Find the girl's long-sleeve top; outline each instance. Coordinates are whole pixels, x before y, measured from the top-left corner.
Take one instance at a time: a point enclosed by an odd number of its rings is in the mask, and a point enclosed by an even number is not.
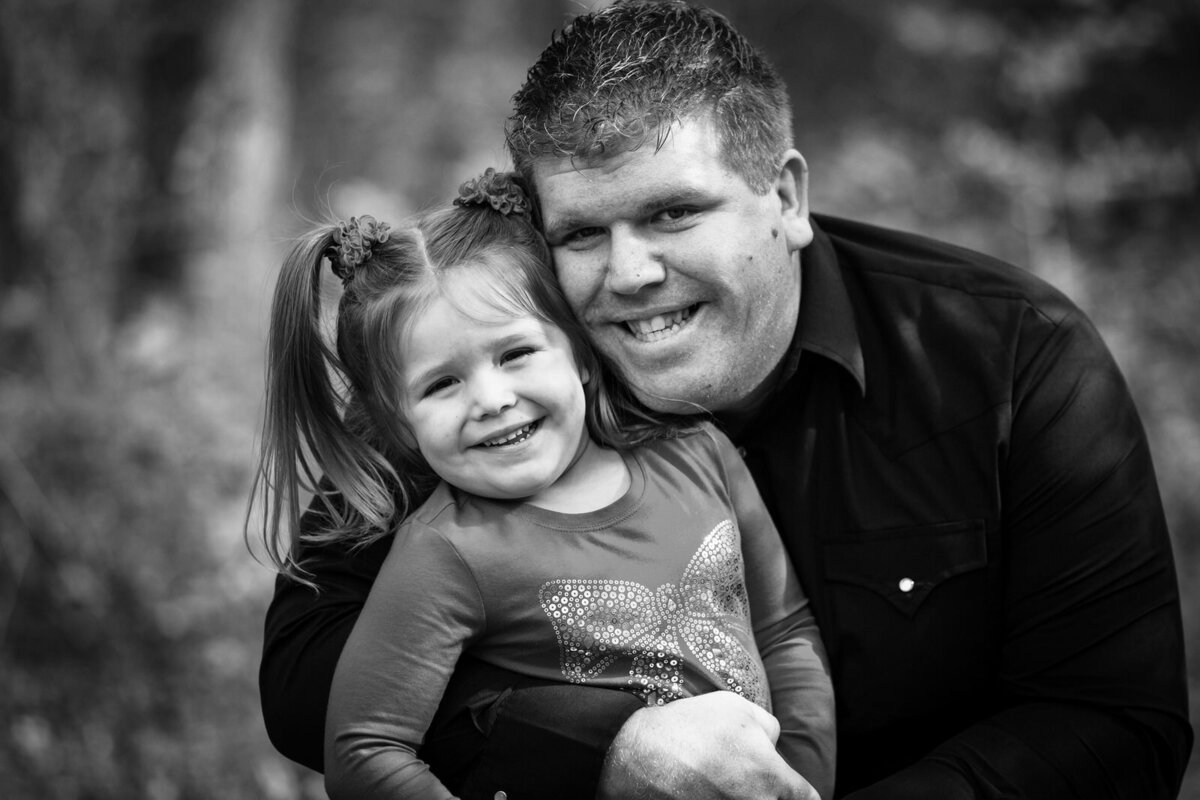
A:
[[[833,694],[824,651],[812,613],[771,520],[740,457],[722,434],[707,426],[700,433],[657,442],[624,454],[632,485],[620,499],[600,511],[565,515],[521,503],[485,500],[443,485],[403,524],[338,663],[329,704],[326,732],[326,786],[331,798],[448,798],[453,797],[416,755],[459,656],[465,652],[500,667],[537,678],[625,689],[652,705],[714,690],[732,690],[772,711],[782,723],[778,751],[825,796],[832,796],[835,749]]]

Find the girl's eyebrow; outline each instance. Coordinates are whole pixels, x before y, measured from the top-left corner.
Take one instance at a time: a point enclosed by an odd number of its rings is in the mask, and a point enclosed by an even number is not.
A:
[[[452,371],[458,356],[452,353],[438,360],[417,374],[410,380],[405,382],[407,388],[416,389],[423,386],[432,380]],[[532,330],[510,332],[491,341],[492,349],[501,350],[517,345],[537,345],[542,341],[540,332]]]
[[[405,387],[407,391],[419,392],[421,388],[436,378],[441,376],[450,371],[451,358],[446,360],[440,360],[405,382]]]
[[[536,344],[540,342],[542,338],[538,332],[532,331],[521,331],[519,332],[513,332],[494,340],[494,346],[498,349],[502,349],[520,344],[523,345]]]

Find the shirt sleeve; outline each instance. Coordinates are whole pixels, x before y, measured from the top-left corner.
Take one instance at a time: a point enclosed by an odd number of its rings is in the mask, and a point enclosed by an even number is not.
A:
[[[331,798],[413,798],[444,800],[453,797],[416,754],[434,715],[455,665],[466,644],[482,631],[485,620],[482,600],[472,574],[451,544],[437,532],[419,523],[407,523],[398,530],[390,552],[342,652],[334,676],[330,695],[325,743],[326,788]]]
[[[815,618],[775,526],[743,461],[723,434],[714,433],[740,530],[752,622],[756,641],[770,684],[773,712],[782,726],[777,750],[825,799],[833,797],[836,751],[836,730],[834,695],[827,659]]]
[[[921,798],[1116,798],[1142,800],[1175,798],[1191,747],[1179,599],[1170,544],[1145,434],[1119,371],[1090,322],[1073,310],[1056,326],[1041,318],[1026,328],[1053,328],[1048,335],[1034,337],[1016,375],[1002,491],[1005,558],[1004,634],[998,691],[1002,711],[967,728],[908,769],[848,797],[858,800]]]
[[[319,586],[319,591],[282,575],[276,579],[274,596],[266,613],[263,650],[259,673],[260,700],[266,729],[273,745],[282,755],[318,772],[323,771],[323,744],[326,708],[335,665],[392,541],[390,536],[360,551],[351,551],[337,545],[306,546],[302,555],[311,580]],[[300,522],[303,530],[315,530],[329,523],[315,502]]]

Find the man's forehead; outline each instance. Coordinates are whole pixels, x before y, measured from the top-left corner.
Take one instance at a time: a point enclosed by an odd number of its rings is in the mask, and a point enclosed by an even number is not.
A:
[[[582,180],[589,181],[614,173],[630,162],[634,151],[590,157],[557,157],[549,156],[536,159],[531,166],[535,190],[539,195],[552,194],[552,187],[562,182],[560,179],[577,177]]]
[[[650,142],[637,148],[585,157],[544,156],[533,160],[530,171],[543,215],[550,224],[551,217],[566,209],[590,204],[589,188],[615,185],[646,200],[649,194],[676,195],[694,183],[713,180],[712,169],[725,170],[720,155],[720,147],[714,131],[708,126],[676,123],[665,135],[661,144]]]
[[[549,153],[531,158],[529,165],[535,186],[545,178],[572,172],[593,172],[597,174],[614,171],[636,157],[651,157],[666,153],[685,151],[691,154],[700,149],[717,153],[721,145],[711,113],[699,113],[680,118],[669,124],[658,126],[642,135],[630,138],[614,137],[579,152],[568,154]]]

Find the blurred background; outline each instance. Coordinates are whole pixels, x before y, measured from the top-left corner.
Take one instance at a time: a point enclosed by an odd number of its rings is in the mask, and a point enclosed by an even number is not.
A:
[[[369,213],[391,221],[453,194],[458,182],[506,159],[500,135],[510,96],[553,29],[593,4],[560,0],[211,0],[0,0],[0,785],[6,798],[323,798],[319,777],[275,755],[262,727],[255,680],[272,574],[248,554],[241,535],[261,405],[264,331],[274,273],[291,237],[317,219]],[[1195,489],[1200,470],[1200,5],[1193,0],[948,0],[715,2],[784,72],[794,96],[798,144],[811,165],[813,208],[918,231],[992,253],[1040,274],[1072,296],[1095,320],[1123,366],[1149,431],[1175,546],[1192,664],[1193,719],[1200,718],[1200,499]],[[1181,796],[1200,799],[1200,765],[1195,764]]]

